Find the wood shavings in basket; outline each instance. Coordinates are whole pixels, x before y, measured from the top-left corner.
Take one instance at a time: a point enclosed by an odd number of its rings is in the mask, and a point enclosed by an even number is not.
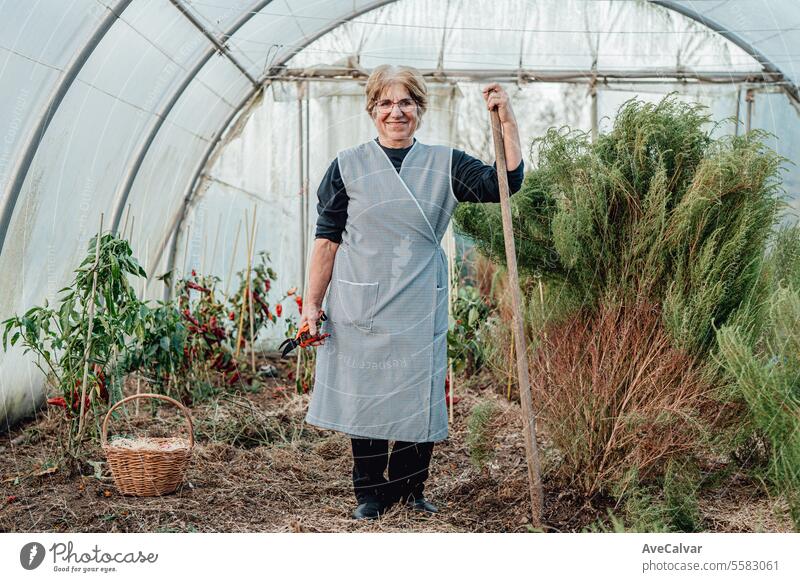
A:
[[[189,443],[186,439],[179,437],[160,437],[156,438],[148,437],[138,437],[134,438],[128,437],[118,437],[109,441],[109,446],[114,448],[136,450],[159,451],[172,451],[185,449],[189,449]]]

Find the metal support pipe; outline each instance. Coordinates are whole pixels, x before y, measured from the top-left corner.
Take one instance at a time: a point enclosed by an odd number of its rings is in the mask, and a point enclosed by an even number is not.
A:
[[[592,80],[590,87],[591,103],[591,133],[592,143],[596,142],[599,134],[598,107],[598,101],[596,80]]]
[[[0,202],[0,252],[2,252],[10,225],[13,212],[29,170],[38,149],[51,122],[58,111],[60,105],[75,80],[95,49],[128,6],[133,0],[119,0],[102,19],[92,35],[68,65],[54,88],[42,112],[38,122],[25,144],[21,146],[21,153],[9,176],[6,189]]]
[[[735,128],[734,135],[738,136],[740,131],[739,124],[740,126],[741,110],[741,88],[738,88],[736,96],[737,100],[736,99],[735,118]]]
[[[159,132],[164,122],[194,79],[218,50],[214,47],[207,50],[187,74],[154,119],[146,137],[139,148],[126,172],[125,177],[118,189],[111,222],[112,231],[117,231],[134,183],[148,152]],[[257,13],[273,1],[271,0],[258,0],[229,27],[220,38],[221,42],[233,35]]]
[[[236,58],[231,52],[229,48],[219,40],[209,31],[205,27],[195,16],[191,11],[178,0],[169,0],[186,18],[193,25],[215,46],[217,50],[225,56],[254,86],[259,83]]]
[[[745,98],[746,104],[746,115],[745,132],[748,133],[751,131],[752,123],[752,118],[755,96],[755,92],[753,88],[747,89]]]
[[[305,200],[305,160],[303,110],[303,92],[304,84],[299,82],[295,84],[297,88],[298,124],[298,147],[299,153],[298,157],[299,167],[299,201],[298,199],[299,216],[300,267],[301,295],[305,294],[305,279],[306,267],[305,263],[306,251]]]
[[[310,105],[310,86],[308,82],[304,82],[305,127],[305,145],[304,143],[305,155],[304,196],[304,266],[304,278],[308,280],[309,245],[310,239],[308,231],[311,198],[309,184],[310,186]],[[308,287],[304,284],[303,291]]]
[[[774,85],[791,85],[781,73],[714,71],[701,73],[668,67],[661,68],[621,70],[567,69],[558,70],[548,69],[484,69],[479,71],[464,69],[446,69],[441,71],[434,69],[418,69],[425,80],[434,83],[450,83],[460,81],[479,81],[492,80],[502,82],[539,83],[579,83],[584,84],[601,81],[606,84],[616,81],[623,83],[645,82],[666,83],[693,81],[704,83],[730,85],[740,83],[754,83]],[[362,80],[367,78],[368,72],[354,70],[350,67],[320,67],[283,69],[272,78],[273,81],[287,81],[300,79],[334,81]]]

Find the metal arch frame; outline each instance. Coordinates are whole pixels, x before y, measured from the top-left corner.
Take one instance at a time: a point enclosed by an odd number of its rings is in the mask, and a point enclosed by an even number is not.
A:
[[[650,3],[674,11],[695,21],[715,32],[743,50],[756,60],[767,72],[779,74],[787,78],[783,71],[778,67],[763,53],[737,33],[726,28],[715,20],[681,4],[676,0],[649,0]],[[789,79],[790,84],[785,90],[796,102],[800,104],[800,93],[795,79]]]
[[[225,31],[221,37],[212,42],[213,47],[208,49],[201,57],[172,94],[169,100],[158,113],[145,139],[137,151],[134,161],[129,167],[126,173],[125,178],[119,189],[112,216],[111,227],[113,232],[118,231],[124,211],[135,181],[147,155],[161,128],[174,107],[203,68],[216,53],[220,52],[219,45],[224,47],[224,43],[253,17],[273,0],[257,0],[251,8],[245,12]],[[260,87],[260,83],[248,75],[248,79],[252,81],[254,88]]]
[[[128,6],[133,0],[118,0],[113,7],[106,6],[107,13],[86,43],[65,69],[40,117],[39,122],[27,141],[11,175],[0,209],[0,253],[2,253],[15,207],[34,158],[49,126],[59,109],[61,103],[78,75],[97,47]]]
[[[174,269],[178,239],[189,208],[199,184],[199,180],[206,164],[233,120],[259,90],[255,89],[249,92],[238,108],[227,118],[205,152],[184,195],[181,207],[160,247],[156,258],[153,264],[160,262],[165,247],[171,238],[172,242],[166,271]],[[785,78],[781,69],[773,64],[766,56],[737,34],[727,30],[716,21],[684,7],[673,0],[648,0],[653,4],[672,10],[696,21],[722,36],[739,47],[754,58],[768,72],[777,74]],[[282,67],[288,60],[320,37],[338,26],[372,10],[397,1],[398,0],[382,0],[371,3],[363,8],[352,12],[344,18],[338,19],[299,44],[286,56],[281,59],[280,63],[271,68],[262,81],[267,86],[266,80]],[[800,99],[794,80],[790,80],[791,85],[786,88],[787,93],[799,103]]]
[[[215,46],[217,50],[226,56],[231,62],[253,85],[257,84],[256,80],[242,64],[233,55],[225,44],[216,38],[180,0],[169,0],[172,5],[194,26]],[[244,13],[240,18],[247,16],[244,20],[246,22],[250,17],[261,9],[256,10],[251,9],[249,13]],[[227,39],[232,35],[227,35]]]
[[[132,0],[120,0],[111,8],[107,8],[109,12],[69,66],[53,93],[13,172],[0,209],[0,252],[2,252],[14,210],[23,184],[39,146],[63,99],[85,63],[113,25]],[[209,145],[189,184],[181,207],[160,248],[156,262],[159,262],[169,238],[173,238],[173,247],[170,254],[170,267],[174,264],[175,245],[199,179],[205,165],[227,129],[236,116],[274,73],[292,57],[323,35],[342,24],[370,11],[398,0],[378,0],[350,13],[346,17],[335,20],[298,45],[263,77],[226,119]],[[215,48],[200,66],[196,66],[162,111],[164,115],[157,120],[129,172],[115,211],[113,226],[117,227],[130,191],[148,150],[161,127],[165,118],[204,64],[219,49],[212,34],[212,43]],[[653,4],[675,11],[702,24],[737,45],[754,58],[769,72],[783,73],[767,57],[739,35],[727,30],[716,21],[684,6],[673,0],[648,0]],[[800,102],[800,96],[792,79],[792,86],[785,90],[795,101]],[[237,21],[243,24],[261,10],[262,5],[259,10],[250,10]],[[265,6],[270,0],[260,0]],[[200,24],[201,31],[210,35]],[[179,3],[172,2],[180,9]]]
[[[240,112],[255,95],[269,85],[269,79],[277,73],[283,67],[285,63],[311,43],[342,24],[368,12],[398,0],[377,0],[366,5],[361,9],[352,11],[347,15],[322,28],[296,46],[265,72],[259,82],[259,86],[250,90],[240,103],[225,120],[204,153],[196,169],[184,195],[182,204],[171,224],[152,264],[156,265],[160,262],[167,244],[172,240],[166,271],[169,272],[174,269],[179,235],[190,205],[194,198],[204,168],[219,143],[222,139],[230,125]],[[169,297],[171,286],[165,291],[165,298]]]

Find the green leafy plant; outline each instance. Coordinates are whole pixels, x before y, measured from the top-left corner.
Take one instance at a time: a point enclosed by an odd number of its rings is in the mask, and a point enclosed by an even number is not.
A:
[[[465,371],[477,371],[483,363],[483,354],[480,333],[481,326],[487,319],[491,311],[491,304],[489,300],[481,296],[478,289],[470,285],[458,287],[457,295],[453,302],[449,328],[447,333],[448,349],[448,355],[452,362],[455,373],[461,373]]]
[[[180,398],[180,396],[174,388],[175,381],[186,375],[188,364],[188,331],[183,318],[174,301],[159,302],[155,308],[143,304],[140,309],[140,315],[143,321],[143,332],[137,340],[123,355],[121,366],[127,373],[138,372],[143,377],[153,391]]]
[[[133,256],[129,243],[112,233],[97,235],[90,241],[87,254],[76,270],[71,285],[59,291],[60,297],[58,308],[52,309],[45,300],[44,305],[29,309],[24,315],[11,317],[3,322],[3,349],[19,343],[37,356],[36,363],[58,395],[48,400],[49,404],[64,408],[70,429],[70,450],[77,456],[81,444],[76,439],[80,422],[81,396],[85,365],[89,370],[83,409],[84,416],[117,401],[121,395],[118,381],[121,370],[117,369],[117,356],[126,350],[132,338],[142,334],[141,306],[128,277],[146,277],[145,272]],[[115,389],[109,391],[106,383],[109,376],[115,380],[111,385]],[[90,306],[94,303],[94,315],[90,319]],[[95,251],[99,235],[99,255]]]

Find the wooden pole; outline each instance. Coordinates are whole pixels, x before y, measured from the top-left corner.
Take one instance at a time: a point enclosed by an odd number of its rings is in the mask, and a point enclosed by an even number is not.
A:
[[[455,257],[456,249],[453,228],[451,223],[446,231],[445,236],[447,246],[448,270],[448,331],[449,329],[449,321],[452,316],[454,300],[454,293],[457,297],[458,283],[458,277],[455,271]],[[454,421],[455,378],[454,377],[452,359],[448,357],[449,397],[449,424],[452,425]]]
[[[518,275],[507,176],[507,170],[501,124],[498,111],[495,109],[491,111],[491,122],[496,158],[496,166],[499,188],[506,258],[512,295],[513,315],[513,328],[516,351],[525,445],[527,461],[532,513],[532,526],[542,527],[543,497],[540,462],[536,440],[535,415],[533,409],[527,354],[526,340],[521,309],[521,294]]]
[[[95,258],[93,266],[93,276],[92,289],[88,301],[89,317],[84,355],[84,361],[80,400],[80,412],[78,434],[77,439],[79,448],[81,442],[84,426],[86,388],[88,381],[89,360],[95,311],[95,303],[94,298],[97,286],[100,246],[103,228],[104,215],[101,212],[99,230],[96,237],[95,254]]]

